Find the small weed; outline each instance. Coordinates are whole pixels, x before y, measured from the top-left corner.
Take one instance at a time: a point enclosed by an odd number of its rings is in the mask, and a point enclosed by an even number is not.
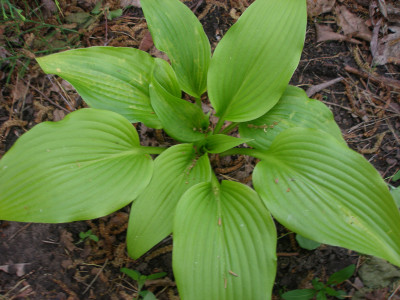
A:
[[[8,0],[0,0],[0,3],[2,12],[2,16],[4,20],[13,19],[18,18],[22,20],[25,20],[25,18],[22,14],[22,10],[16,7]]]
[[[100,241],[99,240],[98,236],[94,235],[91,230],[89,230],[85,232],[80,232],[79,235],[80,239],[77,243],[77,244],[81,243],[87,239],[90,239],[96,242]]]
[[[149,275],[144,275],[142,274],[138,271],[127,268],[121,268],[120,271],[127,275],[135,281],[136,281],[138,286],[137,291],[137,295],[136,300],[140,299],[141,296],[143,300],[151,300],[156,299],[155,295],[151,292],[146,290],[142,291],[142,289],[144,285],[147,280],[153,280],[158,279],[163,277],[167,274],[166,272],[162,272],[156,273]]]
[[[285,293],[281,295],[284,300],[306,300],[313,299],[315,296],[317,300],[323,300],[327,299],[327,296],[332,296],[338,299],[343,299],[346,294],[343,290],[335,290],[334,287],[348,279],[352,276],[355,270],[355,265],[353,264],[331,275],[326,283],[321,282],[319,278],[312,279],[312,284],[313,288],[309,289],[299,289],[290,291]]]

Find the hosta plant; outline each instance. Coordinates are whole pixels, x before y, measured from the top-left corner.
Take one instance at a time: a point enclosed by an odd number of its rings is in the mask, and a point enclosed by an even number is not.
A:
[[[211,55],[210,44],[198,20],[180,0],[142,0],[141,5],[156,47],[168,55],[170,63],[136,49],[128,48],[96,47],[73,50],[38,58],[38,62],[45,72],[58,75],[71,83],[90,107],[70,113],[63,121],[39,124],[22,136],[0,161],[0,219],[28,222],[67,222],[102,217],[132,202],[127,238],[128,252],[134,258],[138,258],[167,236],[173,234],[173,269],[181,299],[270,299],[276,270],[276,231],[272,216],[284,226],[306,238],[380,257],[400,266],[400,215],[386,185],[376,170],[360,155],[348,148],[330,111],[323,103],[308,98],[302,89],[287,85],[300,59],[306,28],[306,0],[256,0],[227,32]],[[210,163],[210,156],[244,155],[259,159],[252,175],[254,189],[236,181],[219,180]],[[178,143],[168,147],[142,147],[134,125],[141,121],[145,126],[163,130]],[[202,106],[206,90],[214,111],[203,113]],[[238,126],[240,137],[227,134]],[[192,101],[183,100],[182,91],[191,96]],[[218,121],[210,123],[210,114],[214,114]]]

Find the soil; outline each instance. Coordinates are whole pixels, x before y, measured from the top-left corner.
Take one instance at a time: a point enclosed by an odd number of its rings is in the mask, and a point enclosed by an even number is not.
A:
[[[179,299],[171,267],[172,238],[168,237],[139,260],[133,260],[127,256],[125,238],[129,206],[111,215],[97,220],[60,224],[37,224],[0,221],[0,299],[132,299],[136,296],[137,284],[119,270],[124,267],[148,274],[168,272],[164,278],[148,282],[144,288],[151,291],[160,299]],[[56,52],[62,49],[100,45],[137,47],[148,51],[154,55],[160,55],[148,40],[148,31],[137,1],[128,1],[131,5],[123,10],[123,15],[109,21],[101,14],[95,17],[86,15],[94,8],[96,1],[87,0],[59,1],[60,10],[50,1],[42,1],[35,11],[26,1],[10,1],[22,9],[28,21],[4,20],[0,23],[0,103],[0,155],[4,154],[20,135],[42,121],[62,119],[68,112],[86,105],[68,83],[54,76],[45,75],[33,60],[34,56]],[[312,97],[322,101],[331,108],[349,146],[364,155],[392,186],[399,185],[389,179],[400,169],[399,129],[400,125],[400,67],[394,61],[371,69],[370,42],[351,34],[340,40],[318,42],[317,25],[328,25],[337,33],[341,32],[335,7],[344,6],[353,14],[366,22],[380,18],[387,25],[389,21],[377,9],[369,10],[374,1],[341,0],[337,2],[332,10],[309,18],[306,40],[300,64],[290,83],[307,89],[340,77],[341,81],[315,92]],[[363,266],[368,266],[371,259],[349,250],[323,245],[312,251],[300,248],[294,235],[278,224],[278,267],[274,293],[275,300],[282,292],[302,288],[311,288],[311,279],[318,278],[325,282],[329,275],[351,264],[357,265],[353,276],[336,288],[346,292],[348,298],[361,299],[399,299],[400,276],[397,269],[375,275],[375,279],[368,282],[362,271]],[[213,48],[251,1],[241,0],[198,0],[186,2],[200,19],[211,42]],[[164,134],[138,124],[137,127],[144,145],[157,145]],[[245,166],[224,175],[240,178],[248,177],[250,168]],[[80,241],[79,234],[89,230],[100,239],[96,242],[90,239]],[[120,1],[109,0],[102,4],[110,11],[120,8]],[[220,171],[236,162],[235,158],[221,162]],[[71,19],[84,12],[87,19]],[[380,40],[388,34],[384,32],[379,35]],[[389,278],[380,284],[381,277]],[[396,1],[385,1],[394,5]]]

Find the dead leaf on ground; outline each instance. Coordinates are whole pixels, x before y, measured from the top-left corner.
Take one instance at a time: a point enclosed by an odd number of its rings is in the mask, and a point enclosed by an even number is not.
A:
[[[331,27],[327,25],[324,25],[316,24],[317,38],[317,42],[330,41],[334,40],[339,41],[346,41],[351,42],[357,44],[361,44],[361,42],[355,39],[346,37],[346,36],[333,31]]]
[[[27,273],[26,266],[30,265],[32,263],[15,263],[17,264],[12,264],[4,265],[0,266],[0,270],[10,274],[16,274],[19,278]]]
[[[337,6],[335,10],[337,17],[337,22],[346,36],[353,37],[357,37],[367,41],[371,41],[372,35],[371,31],[365,23],[365,21],[349,11],[345,6]]]
[[[378,44],[375,51],[373,51],[374,56],[373,63],[377,65],[383,65],[387,63],[393,63],[400,64],[400,26],[393,26],[388,28],[394,33],[389,34],[378,41]]]
[[[73,242],[73,238],[71,233],[66,230],[62,230],[60,236],[60,242],[67,250],[71,252],[77,249],[78,249]]]
[[[14,101],[17,101],[25,98],[27,94],[28,90],[28,87],[23,81],[19,80],[12,90],[12,94]]]
[[[146,31],[146,32],[140,44],[139,49],[146,52],[151,48],[154,44],[152,37],[150,33],[150,31]]]
[[[121,8],[125,8],[129,6],[134,6],[132,7],[140,8],[141,6],[140,1],[138,0],[121,0],[120,2],[120,6]]]
[[[310,17],[314,17],[324,13],[330,12],[335,4],[337,0],[307,0],[307,8],[308,16]]]
[[[55,13],[57,10],[57,8],[55,2],[52,0],[42,0],[41,3],[42,3],[43,13],[46,17],[48,17]]]
[[[55,109],[53,113],[53,121],[57,122],[58,121],[62,120],[65,116],[65,112],[59,109]]]
[[[386,8],[387,12],[387,17],[390,22],[396,23],[400,23],[400,5],[396,6],[395,6],[391,4],[387,4]]]

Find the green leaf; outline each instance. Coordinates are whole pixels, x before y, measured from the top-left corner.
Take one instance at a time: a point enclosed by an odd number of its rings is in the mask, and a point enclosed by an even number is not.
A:
[[[336,289],[330,288],[332,287],[325,286],[324,289],[325,294],[331,296],[340,296],[341,294],[340,292],[335,290]]]
[[[333,295],[338,299],[345,299],[347,295],[347,294],[346,292],[342,290],[338,290],[337,292],[336,290],[336,295]]]
[[[148,275],[147,278],[149,280],[153,280],[161,278],[167,275],[167,273],[165,272],[158,272],[160,273],[156,273]]]
[[[316,292],[312,289],[296,289],[298,290],[293,290],[285,293],[280,296],[285,300],[306,300],[313,299],[314,296]]]
[[[300,247],[304,249],[311,250],[317,249],[321,244],[322,243],[316,242],[314,241],[306,238],[298,234],[296,234],[296,239],[299,244]]]
[[[146,125],[153,128],[161,128],[161,124],[154,112],[151,106],[149,96],[149,87],[154,60],[149,54],[134,48],[112,47],[93,47],[89,48],[71,50],[42,57],[36,59],[44,72],[58,75],[72,84],[88,105],[94,108],[110,110],[118,113],[122,115],[132,122],[142,122]]]
[[[174,238],[173,261],[173,267],[179,293],[183,299],[217,299],[221,300],[250,299],[270,299],[276,270],[276,231],[271,216],[254,191],[245,185],[235,182],[223,181],[221,185],[217,183],[201,183],[188,190],[182,197],[176,209],[173,231]]]
[[[143,300],[157,300],[156,296],[151,292],[149,291],[144,291],[140,293],[143,297]]]
[[[395,174],[394,174],[391,180],[395,182],[396,181],[400,179],[400,171],[399,171]]]
[[[96,242],[100,241],[99,240],[99,239],[95,234],[94,236],[93,234],[89,236],[90,239]]]
[[[241,144],[249,142],[251,139],[238,138],[222,134],[215,134],[217,135],[212,135],[207,137],[205,141],[205,147],[207,152],[212,153],[220,153],[224,151],[228,150]]]
[[[327,298],[325,292],[325,291],[322,290],[318,292],[316,298],[316,300],[327,300]]]
[[[263,115],[275,105],[281,97],[299,61],[304,41],[307,17],[306,12],[306,1],[300,0],[257,0],[245,11],[236,23],[231,27],[218,45],[211,60],[208,77],[208,94],[211,102],[217,113],[222,119],[237,122],[249,121]]]
[[[138,258],[172,232],[172,226],[175,209],[179,199],[186,190],[197,183],[208,181],[211,179],[211,168],[207,154],[198,158],[192,144],[181,144],[171,147],[156,158],[154,168],[154,175],[150,183],[143,193],[133,203],[131,210],[127,235],[127,246],[130,256],[134,258]]]
[[[239,130],[242,137],[250,138],[254,139],[247,144],[257,149],[268,149],[275,137],[283,131],[289,128],[295,127],[314,128],[322,130],[333,136],[338,140],[344,142],[340,129],[334,120],[332,112],[320,101],[308,98],[305,92],[300,88],[292,86],[287,86],[285,92],[276,105],[264,115],[257,119],[244,123],[240,124]]]
[[[396,204],[399,209],[400,207],[400,187],[394,188],[396,187],[390,187],[390,192],[395,201]]]
[[[205,92],[207,83],[206,79],[211,53],[209,41],[200,23],[188,7],[178,0],[157,1],[151,0],[141,0],[142,8],[156,47],[167,54],[176,73],[182,90],[196,98],[200,98],[201,94]]]
[[[89,20],[92,16],[89,13],[85,12],[75,12],[77,13],[72,13],[66,16],[65,20],[69,23],[72,23],[83,24]]]
[[[329,278],[327,285],[332,285],[332,284],[336,285],[341,283],[348,279],[354,274],[355,268],[356,268],[354,264],[352,264],[341,270],[332,274]]]
[[[15,144],[0,161],[0,219],[18,221],[56,223],[96,218],[106,215],[119,209],[131,202],[142,192],[149,182],[153,172],[153,163],[149,155],[145,154],[140,145],[136,130],[125,118],[113,112],[94,109],[82,109],[67,115],[64,120],[57,122],[46,122],[39,124],[19,138]]]
[[[378,256],[400,266],[400,215],[385,183],[375,169],[360,155],[324,132],[315,129],[293,128],[285,131],[276,137],[269,150],[264,152],[264,156],[260,155],[262,160],[256,167],[253,174],[253,184],[268,208],[276,219],[287,228],[308,238],[323,243],[344,247],[367,254]]]
[[[159,58],[156,62],[154,70],[152,83],[150,87],[150,93],[151,103],[154,110],[159,118],[164,129],[168,135],[177,140],[183,142],[194,142],[204,139],[209,126],[209,122],[208,118],[198,106],[187,101],[181,99],[176,96],[180,91],[176,84],[176,77],[170,65]]]
[[[118,9],[110,11],[107,14],[107,19],[109,20],[113,20],[113,19],[121,16],[123,12],[122,9]]]
[[[140,279],[141,274],[138,271],[127,268],[121,268],[120,271],[125,274],[129,276],[131,278],[136,281],[139,281]]]
[[[159,58],[155,58],[154,64],[155,64],[152,74],[151,82],[153,83],[155,82],[167,92],[175,97],[180,98],[182,94],[179,85],[176,75],[169,63]]]
[[[101,12],[101,8],[102,4],[101,1],[98,1],[95,5],[95,6],[92,10],[91,12],[92,14],[97,15]]]
[[[312,284],[314,288],[314,289],[318,291],[323,289],[325,288],[325,284],[318,279],[320,278],[316,278],[312,280]]]

